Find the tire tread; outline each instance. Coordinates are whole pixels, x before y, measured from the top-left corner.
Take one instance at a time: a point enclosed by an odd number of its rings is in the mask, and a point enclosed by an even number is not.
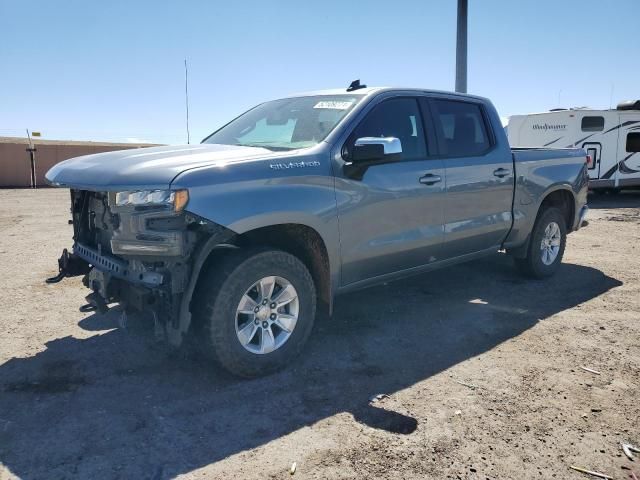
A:
[[[239,249],[228,252],[217,262],[208,268],[199,284],[194,310],[194,318],[198,327],[197,331],[201,338],[197,339],[201,345],[203,353],[217,364],[235,375],[249,378],[269,373],[281,368],[288,359],[298,354],[311,333],[316,307],[315,287],[311,275],[305,265],[294,256],[284,251],[265,247],[255,247],[247,249]],[[231,339],[227,330],[221,327],[220,322],[231,307],[235,308],[233,299],[235,291],[225,288],[229,282],[237,281],[238,276],[247,274],[250,269],[258,269],[265,265],[283,265],[303,280],[304,286],[308,291],[306,295],[311,304],[309,309],[311,318],[307,319],[304,325],[296,325],[305,328],[302,337],[298,338],[295,345],[288,345],[294,340],[291,336],[286,344],[275,351],[264,356],[272,356],[276,359],[266,362],[261,358],[255,358],[251,363],[238,358],[237,347],[231,342],[238,342],[235,333]],[[298,292],[301,303],[304,293]],[[302,304],[300,317],[304,313]]]
[[[532,278],[542,279],[552,276],[558,269],[562,261],[566,244],[566,226],[564,217],[559,209],[554,207],[550,207],[540,212],[532,230],[527,252],[525,258],[514,258],[514,262],[517,267],[523,274]],[[546,225],[553,220],[560,226],[561,234],[561,241],[560,250],[554,263],[549,266],[543,264],[540,258],[539,249],[541,230]]]

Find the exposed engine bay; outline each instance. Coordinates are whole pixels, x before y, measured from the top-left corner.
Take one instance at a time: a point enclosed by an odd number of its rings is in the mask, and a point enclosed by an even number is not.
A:
[[[190,321],[189,303],[195,286],[193,281],[211,249],[233,237],[233,232],[175,207],[171,204],[146,205],[118,204],[115,192],[96,192],[84,190],[71,190],[71,210],[74,242],[71,254],[65,249],[59,260],[59,274],[46,282],[55,283],[66,277],[83,275],[83,284],[92,291],[86,298],[88,303],[80,310],[106,312],[110,304],[119,303],[125,313],[131,311],[152,313],[157,326],[161,325],[170,343],[180,344]]]

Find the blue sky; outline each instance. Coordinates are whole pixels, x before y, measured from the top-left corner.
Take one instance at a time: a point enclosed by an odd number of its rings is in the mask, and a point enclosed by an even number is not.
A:
[[[42,132],[44,138],[124,141],[137,139],[165,143],[186,143],[183,60],[188,59],[192,143],[256,103],[293,92],[347,86],[355,77],[370,85],[415,86],[448,90],[454,89],[456,0],[336,1],[157,1],[0,0],[0,136],[23,135],[25,128]],[[565,106],[609,107],[612,87],[614,104],[623,99],[640,98],[640,38],[638,34],[640,0],[517,0],[469,0],[469,92],[492,98],[502,116]]]

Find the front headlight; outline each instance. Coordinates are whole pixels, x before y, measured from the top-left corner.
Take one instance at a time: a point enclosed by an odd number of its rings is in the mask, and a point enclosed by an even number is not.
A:
[[[173,210],[178,212],[182,210],[188,202],[188,190],[142,190],[140,191],[123,191],[115,193],[114,204],[118,207],[130,205],[133,206],[160,206],[164,205],[173,207]]]

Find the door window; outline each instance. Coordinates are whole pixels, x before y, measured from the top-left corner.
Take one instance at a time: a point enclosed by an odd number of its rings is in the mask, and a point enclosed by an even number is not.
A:
[[[481,155],[491,148],[491,144],[481,108],[478,104],[460,101],[444,100],[433,100],[433,111],[435,119],[435,126],[439,141],[441,153],[445,155],[458,157],[475,156]]]
[[[356,128],[349,143],[351,146],[358,138],[367,137],[395,137],[400,140],[404,159],[422,159],[426,157],[426,145],[423,127],[417,100],[413,98],[395,98],[384,101],[373,108]]]

